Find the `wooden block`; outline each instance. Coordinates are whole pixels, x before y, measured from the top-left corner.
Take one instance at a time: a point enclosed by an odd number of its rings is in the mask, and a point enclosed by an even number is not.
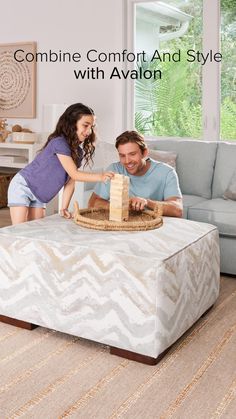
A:
[[[118,209],[112,209],[112,211],[110,213],[110,220],[115,221],[122,221],[127,220],[129,215],[128,210]]]
[[[129,209],[129,179],[127,176],[116,174],[111,181],[110,196],[110,208],[109,219],[115,221],[122,221],[128,219]]]

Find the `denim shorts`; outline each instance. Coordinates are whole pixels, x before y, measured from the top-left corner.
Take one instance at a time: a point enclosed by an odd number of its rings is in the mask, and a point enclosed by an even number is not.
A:
[[[24,178],[18,172],[13,178],[10,183],[8,190],[8,206],[11,207],[21,207],[42,208],[46,208],[46,204],[37,199],[28,186]]]

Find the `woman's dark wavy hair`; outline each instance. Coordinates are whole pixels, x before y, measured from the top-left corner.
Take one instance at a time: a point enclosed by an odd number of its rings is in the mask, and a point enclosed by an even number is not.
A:
[[[42,149],[43,150],[53,138],[63,135],[66,139],[69,145],[71,150],[71,154],[72,158],[76,165],[78,158],[81,158],[81,153],[80,149],[78,145],[82,144],[84,155],[84,167],[93,164],[93,160],[92,158],[94,154],[95,148],[94,144],[96,140],[96,136],[92,128],[91,134],[82,142],[78,140],[77,131],[76,125],[78,120],[80,120],[82,116],[87,115],[95,115],[92,109],[86,106],[81,103],[77,103],[69,106],[60,117],[58,121],[54,132],[50,134],[45,144]]]

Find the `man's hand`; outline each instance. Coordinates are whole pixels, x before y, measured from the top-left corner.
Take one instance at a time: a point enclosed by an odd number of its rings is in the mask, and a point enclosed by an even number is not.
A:
[[[132,197],[131,199],[130,197],[129,204],[131,209],[137,211],[141,211],[145,209],[146,206],[147,208],[147,200],[145,198],[137,197]]]

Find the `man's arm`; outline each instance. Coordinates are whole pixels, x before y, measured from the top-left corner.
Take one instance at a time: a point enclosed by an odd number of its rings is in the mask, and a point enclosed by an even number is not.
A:
[[[109,201],[102,198],[100,196],[93,192],[89,200],[88,205],[89,208],[101,208],[108,209],[109,207]]]
[[[163,201],[156,201],[139,197],[134,197],[130,198],[130,205],[132,209],[138,211],[142,210],[146,207],[153,210],[157,204],[161,204],[162,205],[163,213],[164,216],[170,216],[177,217],[181,218],[183,215],[183,207],[182,198],[176,197],[170,197]]]
[[[155,205],[159,203],[162,205],[163,211],[163,215],[166,216],[171,216],[181,218],[183,215],[183,205],[182,198],[176,197],[170,197],[163,201],[155,201],[148,199],[147,200],[147,207],[151,209],[154,209]]]

